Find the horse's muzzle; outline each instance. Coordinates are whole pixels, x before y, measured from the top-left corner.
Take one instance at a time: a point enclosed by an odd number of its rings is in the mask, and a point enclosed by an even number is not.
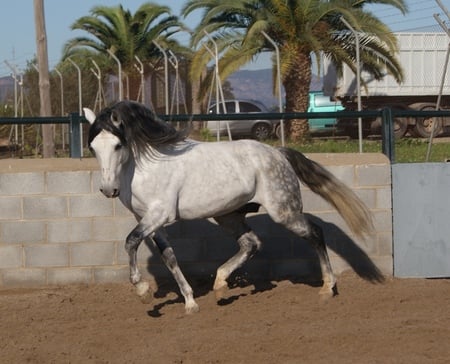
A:
[[[100,190],[106,197],[110,198],[114,198],[119,196],[120,194],[120,190],[116,188],[112,189],[100,188]]]

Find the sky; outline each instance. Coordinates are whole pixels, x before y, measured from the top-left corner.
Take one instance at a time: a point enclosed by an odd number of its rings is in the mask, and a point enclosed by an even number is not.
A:
[[[3,1],[0,13],[0,77],[9,76],[12,71],[5,61],[14,66],[20,71],[26,67],[27,61],[33,59],[36,52],[33,0],[16,0],[12,1]],[[92,0],[44,0],[46,26],[50,69],[58,63],[61,57],[63,46],[68,40],[87,33],[71,30],[70,26],[79,18],[90,14],[91,8],[98,5],[109,6],[115,6],[121,4],[133,13],[147,0]],[[405,17],[391,7],[381,6],[376,6],[369,8],[394,31],[443,31],[433,17],[436,12],[449,27],[450,21],[435,0],[407,0],[409,12]],[[181,7],[185,2],[181,0],[152,0],[170,7],[175,15],[179,15]],[[270,67],[269,62],[269,56],[261,57],[253,64],[249,65],[245,69],[257,69]],[[182,21],[189,27],[193,29],[198,22],[200,15],[197,11]],[[180,41],[187,43],[189,34],[180,35]],[[450,10],[450,0],[441,0],[445,7]]]

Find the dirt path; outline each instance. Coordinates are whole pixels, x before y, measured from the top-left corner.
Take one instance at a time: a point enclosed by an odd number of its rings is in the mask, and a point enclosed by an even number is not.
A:
[[[7,363],[243,363],[247,364],[278,363],[448,363],[450,359],[450,280],[388,279],[382,284],[370,284],[350,272],[339,277],[340,295],[325,303],[318,303],[318,288],[286,280],[275,282],[257,291],[253,285],[232,289],[229,299],[218,305],[209,289],[211,282],[196,287],[196,292],[203,292],[197,299],[201,309],[200,313],[187,317],[172,284],[159,289],[169,293],[161,294],[150,304],[141,304],[129,284],[77,286],[31,290],[27,289],[0,291],[0,363]]]

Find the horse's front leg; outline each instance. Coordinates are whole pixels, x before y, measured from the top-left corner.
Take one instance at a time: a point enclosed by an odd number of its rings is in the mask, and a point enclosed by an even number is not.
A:
[[[149,283],[145,281],[141,281],[141,274],[138,267],[137,262],[137,251],[140,244],[145,237],[144,231],[142,229],[141,224],[138,224],[126,238],[125,249],[129,256],[130,278],[131,283],[136,286],[136,293],[140,296],[143,301],[147,301],[150,295],[151,295]]]
[[[136,288],[136,292],[145,303],[152,297],[149,283],[145,281],[141,281],[141,276],[137,264],[137,250],[142,240],[151,235],[155,230],[152,226],[156,224],[150,222],[155,220],[153,215],[148,214],[144,216],[128,236],[126,240],[125,248],[129,255],[130,277],[130,281]],[[160,227],[152,237],[161,252],[162,259],[165,264],[174,277],[185,300],[185,305],[186,313],[193,313],[199,310],[198,306],[193,297],[193,293],[192,289],[186,280],[179,267],[175,255],[171,246],[166,237],[165,230]],[[155,225],[161,226],[163,223]]]
[[[172,274],[177,283],[182,295],[183,295],[185,302],[185,309],[188,314],[194,313],[199,311],[199,306],[195,301],[193,295],[193,291],[191,287],[185,278],[180,268],[179,268],[177,260],[173,250],[167,238],[167,234],[163,228],[160,228],[155,234],[153,238],[161,253],[162,260]]]

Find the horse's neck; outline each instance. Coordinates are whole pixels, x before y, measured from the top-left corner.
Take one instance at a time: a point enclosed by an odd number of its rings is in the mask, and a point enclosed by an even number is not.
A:
[[[119,198],[126,208],[133,212],[131,204],[132,197],[131,186],[131,181],[132,181],[136,166],[134,158],[129,158],[126,163],[124,163],[121,173],[120,179],[121,191]]]

